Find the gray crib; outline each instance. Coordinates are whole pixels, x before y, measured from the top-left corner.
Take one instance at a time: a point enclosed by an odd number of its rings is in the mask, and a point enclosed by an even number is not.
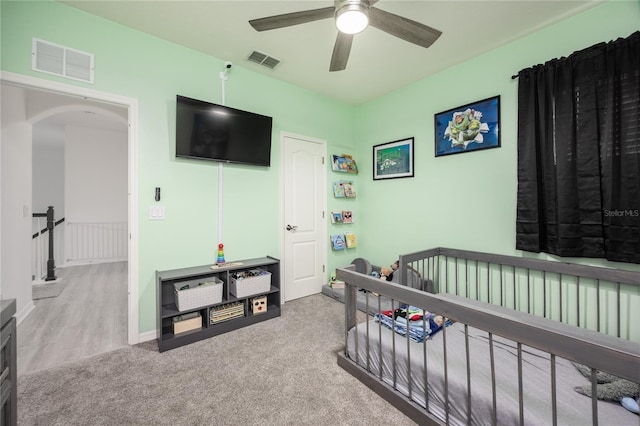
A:
[[[614,391],[637,396],[640,380],[640,276],[638,272],[443,248],[436,248],[400,256],[400,284],[388,283],[345,267],[337,271],[337,277],[347,283],[345,290],[345,350],[338,355],[338,364],[419,424],[577,425],[587,424],[640,425],[640,417],[622,408]],[[392,310],[403,304],[444,316],[452,323],[419,343],[393,331],[365,314],[389,308],[378,304],[390,298]],[[423,288],[412,288],[407,276],[419,274]],[[359,290],[365,290],[365,308],[358,309]]]

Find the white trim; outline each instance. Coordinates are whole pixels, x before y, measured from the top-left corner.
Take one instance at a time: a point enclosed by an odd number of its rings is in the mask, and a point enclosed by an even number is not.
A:
[[[128,128],[129,151],[128,159],[129,167],[128,187],[129,193],[129,208],[128,215],[129,233],[128,266],[129,282],[128,303],[129,307],[128,312],[128,341],[131,345],[139,343],[139,287],[138,283],[139,271],[139,244],[138,221],[139,210],[138,179],[139,175],[138,166],[138,118],[139,116],[137,99],[131,99],[128,110],[129,130]]]
[[[112,111],[102,108],[90,105],[72,104],[50,108],[35,115],[28,119],[29,122],[34,124],[48,117],[61,113],[76,111],[88,111],[100,114],[120,123],[124,126],[127,126],[128,120],[122,116]]]
[[[145,333],[140,333],[138,337],[138,343],[140,343],[154,340],[158,339],[158,334],[157,330],[151,330],[153,331],[143,332]]]
[[[2,83],[51,91],[69,95],[73,95],[93,100],[110,103],[128,108],[128,190],[129,194],[128,211],[129,240],[128,255],[128,341],[130,345],[137,344],[141,336],[139,332],[139,286],[138,282],[139,270],[138,199],[138,113],[138,100],[136,99],[80,87],[9,72],[1,71],[0,76]]]
[[[282,166],[284,159],[284,139],[288,137],[320,144],[323,149],[323,154],[325,162],[322,172],[323,188],[327,188],[327,169],[328,165],[327,152],[327,141],[322,139],[315,138],[289,132],[281,131],[280,136],[280,210],[281,223],[280,242],[280,259],[281,281],[280,290],[281,303],[284,303],[285,289],[283,272],[288,260],[283,257],[285,240],[285,220],[284,197],[285,193],[284,170]],[[328,282],[328,273],[327,238],[321,238],[322,263],[324,266],[322,282]],[[322,209],[325,215],[325,220],[322,221],[322,227],[321,234],[327,236],[328,231],[327,224],[327,198],[326,190],[322,200]]]
[[[20,325],[20,324],[31,312],[35,307],[33,300],[30,300],[24,308],[20,311],[15,314],[16,320],[16,325]]]

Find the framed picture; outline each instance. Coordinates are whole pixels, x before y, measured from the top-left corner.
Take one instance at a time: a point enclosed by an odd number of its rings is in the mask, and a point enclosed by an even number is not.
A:
[[[414,177],[414,137],[373,146],[373,180],[409,177]]]
[[[500,147],[500,96],[496,96],[435,114],[435,157],[447,155]]]

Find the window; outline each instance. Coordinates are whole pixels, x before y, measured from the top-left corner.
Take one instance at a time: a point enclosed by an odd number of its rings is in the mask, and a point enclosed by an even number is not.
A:
[[[518,187],[516,233],[516,248],[525,251],[544,252],[561,256],[605,258],[614,261],[640,263],[640,31],[626,38],[599,44],[575,53],[566,58],[557,59],[520,71],[518,94]]]

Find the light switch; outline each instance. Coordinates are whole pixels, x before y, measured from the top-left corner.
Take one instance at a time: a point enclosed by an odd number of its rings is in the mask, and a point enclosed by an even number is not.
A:
[[[152,220],[165,220],[165,210],[164,206],[161,206],[153,205],[149,207],[149,219]]]

